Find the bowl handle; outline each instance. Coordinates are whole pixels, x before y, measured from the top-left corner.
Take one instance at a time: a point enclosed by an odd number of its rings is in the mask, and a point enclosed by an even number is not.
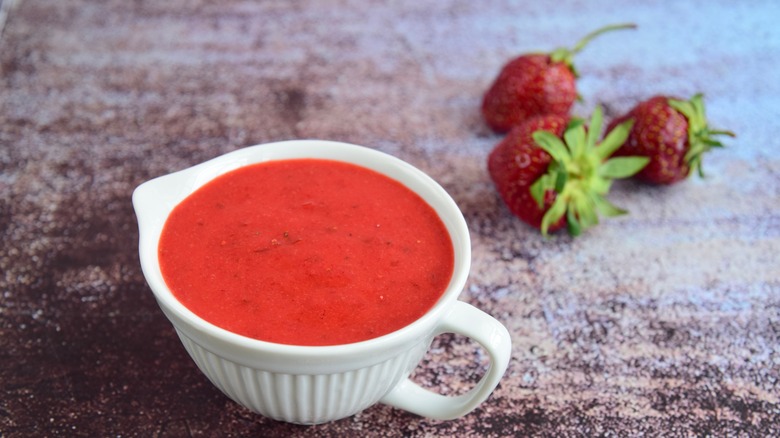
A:
[[[490,364],[486,373],[474,387],[466,393],[458,396],[444,396],[423,388],[407,378],[403,380],[379,401],[379,402],[433,419],[448,420],[460,417],[470,412],[485,400],[495,389],[506,370],[511,354],[511,341],[509,333],[503,325],[491,316],[471,305],[461,301],[456,301],[451,310],[443,319],[438,328],[436,335],[449,332],[464,335],[479,343],[487,352],[490,358]]]

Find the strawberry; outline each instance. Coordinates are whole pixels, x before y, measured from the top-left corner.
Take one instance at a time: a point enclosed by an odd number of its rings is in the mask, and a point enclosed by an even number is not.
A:
[[[506,132],[513,126],[535,115],[554,114],[563,117],[567,116],[577,96],[575,81],[578,75],[573,63],[573,57],[591,40],[602,33],[618,29],[635,28],[634,24],[619,24],[604,27],[588,34],[571,49],[559,48],[548,54],[527,54],[514,58],[505,65],[484,96],[482,104],[482,114],[488,125],[496,132]]]
[[[735,136],[732,132],[712,129],[707,124],[702,94],[697,94],[688,101],[662,96],[654,96],[638,104],[626,114],[614,120],[609,126],[615,126],[630,118],[636,121],[624,145],[615,152],[616,156],[635,155],[648,157],[651,162],[634,177],[650,183],[659,184],[672,184],[687,178],[694,170],[703,176],[702,164],[702,155],[714,147],[723,147],[722,143],[716,140],[714,136],[721,135]]]
[[[605,199],[613,179],[631,176],[648,163],[647,157],[628,157],[608,158],[624,141],[634,121],[629,120],[613,128],[601,142],[597,144],[597,136],[601,129],[603,116],[601,109],[597,108],[593,113],[588,131],[580,119],[571,120],[557,115],[536,116],[513,128],[488,156],[488,170],[500,195],[512,213],[529,224],[541,230],[544,236],[567,225],[570,234],[577,236],[584,229],[598,223],[598,213],[609,216],[627,213]]]
[[[496,188],[511,212],[527,223],[537,228],[541,228],[542,218],[555,199],[554,192],[546,193],[541,207],[530,193],[530,187],[546,173],[552,160],[551,156],[535,143],[533,136],[534,132],[546,131],[558,137],[562,136],[569,120],[556,114],[534,117],[517,126],[493,149],[488,158],[488,170]],[[549,231],[554,231],[565,226],[565,219],[561,219],[548,225]]]

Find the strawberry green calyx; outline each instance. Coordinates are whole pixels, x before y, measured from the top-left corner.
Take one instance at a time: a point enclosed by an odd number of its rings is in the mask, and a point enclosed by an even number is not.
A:
[[[604,197],[608,192],[614,179],[630,177],[642,169],[650,160],[646,157],[619,157],[609,158],[626,140],[634,121],[629,120],[617,126],[605,136],[601,142],[597,142],[603,121],[603,111],[599,106],[594,112],[590,121],[590,127],[586,130],[584,123],[581,119],[575,119],[570,122],[561,138],[547,131],[536,131],[533,135],[535,142],[553,158],[547,170],[531,187],[529,192],[543,209],[545,194],[553,190],[556,195],[555,200],[542,218],[541,233],[546,236],[549,227],[565,216],[569,233],[574,236],[579,235],[584,229],[597,224],[599,214],[609,217],[623,214],[627,212],[611,203]]]
[[[573,59],[574,55],[581,51],[588,43],[596,37],[604,33],[616,30],[625,29],[635,29],[637,26],[631,23],[626,23],[624,24],[616,24],[603,27],[589,33],[578,42],[571,49],[563,47],[553,50],[550,54],[551,61],[556,62],[562,62],[567,65],[570,70],[574,73],[575,77],[579,76],[573,63]]]
[[[721,147],[724,145],[714,137],[722,134],[735,138],[735,133],[730,131],[713,129],[709,127],[707,122],[703,100],[703,95],[700,93],[693,96],[689,101],[673,99],[668,99],[668,104],[687,118],[688,122],[688,141],[689,147],[684,159],[688,165],[692,174],[695,170],[702,177],[704,176],[702,165],[702,156],[712,148]]]

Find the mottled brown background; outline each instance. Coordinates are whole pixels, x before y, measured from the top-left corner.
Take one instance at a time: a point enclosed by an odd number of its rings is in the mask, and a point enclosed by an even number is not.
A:
[[[0,423],[1,436],[602,436],[768,436],[780,434],[780,148],[777,119],[780,107],[780,9],[775,1],[455,1],[170,1],[2,0],[7,19],[0,43]],[[429,173],[449,191],[460,206],[473,233],[473,270],[462,298],[505,322],[514,340],[513,358],[504,379],[492,397],[472,414],[451,422],[431,421],[380,405],[338,422],[308,428],[275,422],[248,412],[222,396],[194,367],[154,301],[138,267],[136,222],[130,201],[132,190],[143,181],[251,144],[294,138],[319,138],[357,143],[397,155]],[[652,94],[705,94],[712,124],[738,132],[738,137],[705,159],[708,178],[657,189],[625,181],[617,184],[610,198],[632,214],[606,221],[575,241],[562,234],[546,240],[511,216],[496,195],[485,169],[486,154],[500,138],[485,127],[478,113],[480,97],[502,64],[519,52],[573,44],[580,36],[602,24],[635,21],[640,29],[604,36],[579,55],[581,101],[574,112],[585,117],[599,103],[611,118]],[[463,338],[442,335],[413,377],[447,394],[465,391],[485,370],[483,351]]]

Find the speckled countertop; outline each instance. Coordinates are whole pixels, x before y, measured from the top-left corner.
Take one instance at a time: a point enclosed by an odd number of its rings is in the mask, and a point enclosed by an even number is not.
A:
[[[778,436],[780,429],[780,146],[777,117],[780,106],[780,7],[773,1],[582,2],[578,1],[319,2],[2,0],[6,18],[0,48],[0,436],[665,436]],[[428,172],[449,191],[463,211],[472,233],[473,267],[463,298],[506,324],[515,344],[507,374],[495,393],[473,413],[456,421],[430,421],[380,404],[342,421],[309,427],[280,423],[252,414],[225,398],[192,364],[144,282],[137,259],[137,227],[130,200],[132,190],[143,181],[251,144],[295,138],[318,138],[363,144],[395,155]],[[739,136],[705,158],[707,177],[660,189],[625,181],[616,184],[610,198],[632,214],[606,221],[575,240],[561,234],[547,240],[509,214],[490,183],[484,159],[500,137],[488,131],[479,114],[480,97],[506,59],[520,52],[569,45],[596,26],[627,21],[638,23],[638,30],[602,36],[578,56],[582,101],[573,110],[584,117],[599,103],[612,118],[649,95],[705,93],[711,124],[735,131]],[[447,393],[464,391],[485,371],[479,347],[457,336],[441,336],[414,375],[415,381]]]

